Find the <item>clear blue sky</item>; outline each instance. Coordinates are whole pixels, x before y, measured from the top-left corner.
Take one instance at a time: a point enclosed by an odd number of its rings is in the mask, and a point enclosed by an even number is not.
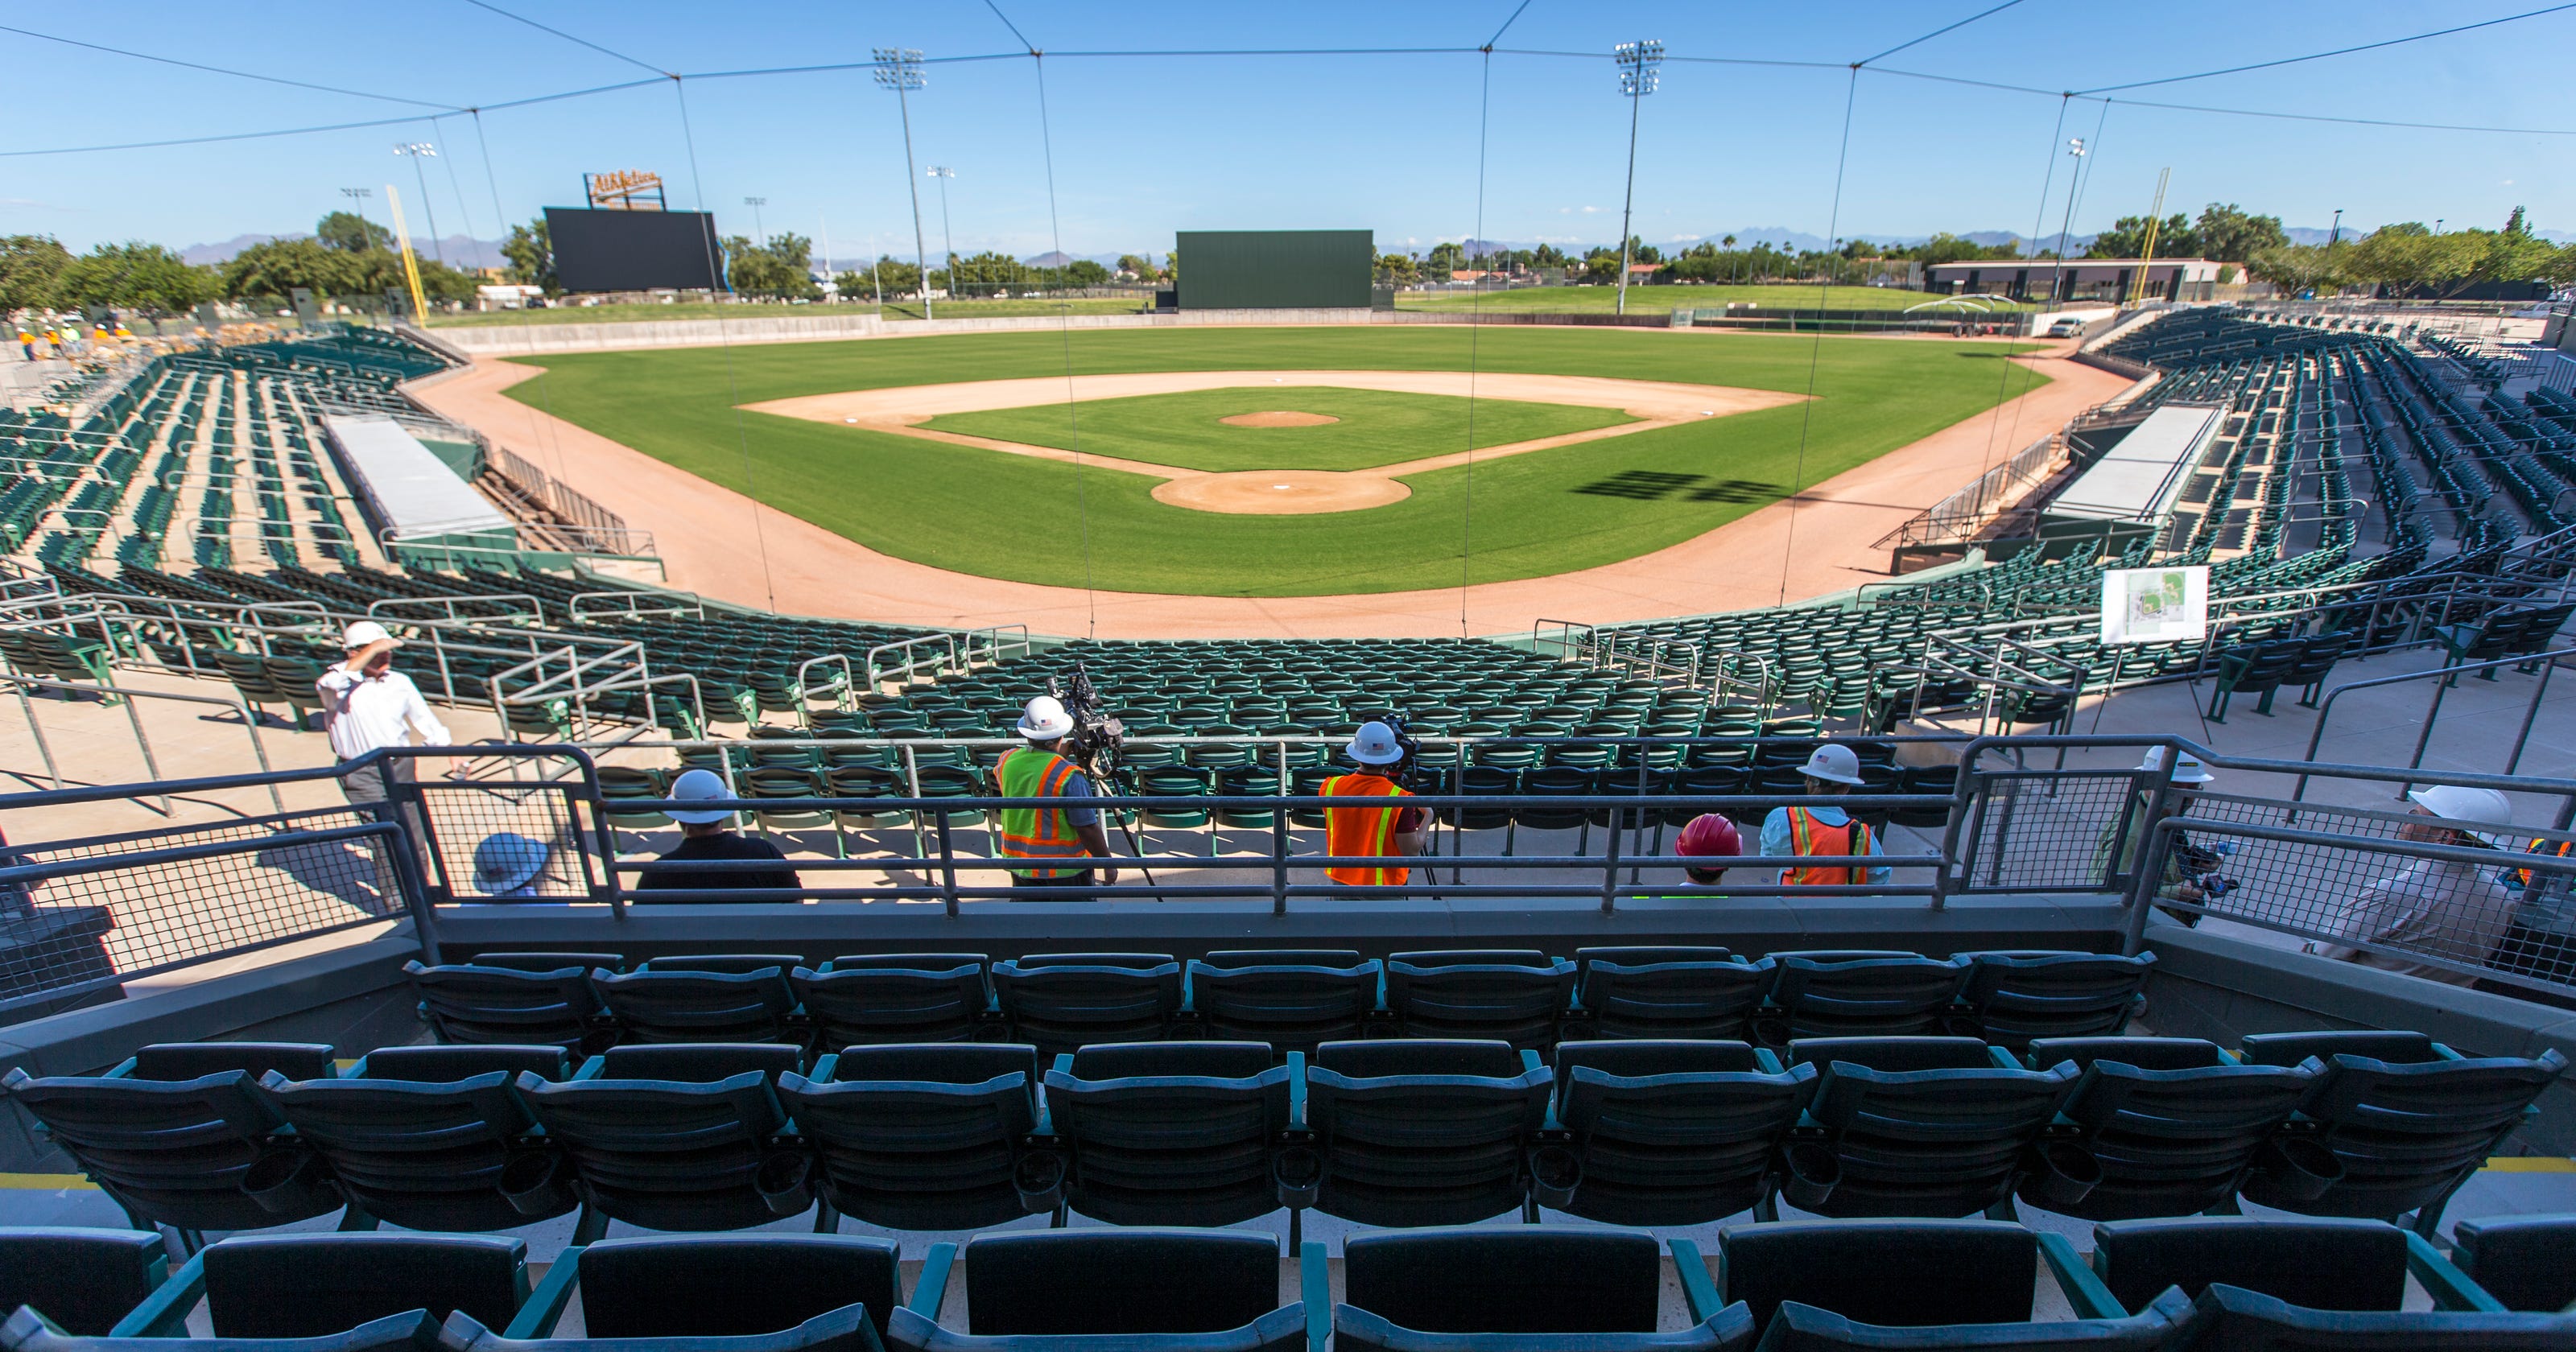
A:
[[[1490,77],[1481,235],[1492,240],[1614,241],[1630,112],[1605,55],[1615,41],[1657,36],[1674,55],[1849,63],[1988,8],[1993,0],[1815,5],[1530,3],[1500,45],[1602,57],[1455,54],[1074,57],[1099,48],[1478,47],[1519,2],[1240,4],[1010,0],[1002,9],[1043,49],[1056,183],[1051,217],[1036,79],[1027,58],[934,66],[910,105],[917,163],[947,165],[958,250],[1161,251],[1178,228],[1369,227],[1383,248],[1421,247],[1478,230],[1479,103]],[[577,201],[583,171],[643,167],[666,175],[677,207],[713,206],[726,233],[753,230],[745,196],[764,196],[763,225],[828,238],[836,258],[914,248],[896,100],[859,71],[688,81],[694,167],[671,83],[484,114],[490,176],[469,119],[361,97],[251,83],[0,32],[0,57],[17,75],[0,149],[28,150],[415,116],[408,124],[194,146],[0,159],[0,231],[54,233],[75,247],[130,237],[183,246],[250,233],[299,233],[361,185],[379,222],[391,182],[425,237],[412,169],[390,152],[397,139],[438,143],[427,191],[440,233],[494,237],[502,220]],[[1839,211],[1833,200],[1848,71],[1673,62],[1641,111],[1636,230],[1651,242],[1764,226],[1841,235],[2055,229],[2066,207],[2064,159],[2042,206],[2042,173],[2066,135],[2093,136],[2103,104],[2055,98],[1865,72],[1857,81]],[[2229,199],[2302,227],[2418,219],[2495,226],[2519,203],[2543,229],[2576,231],[2576,137],[2403,130],[2145,108],[2111,106],[2073,223],[2079,233],[2145,210],[2159,167],[2173,168],[2169,210]],[[276,0],[254,7],[139,0],[123,5],[21,5],[5,22],[51,35],[459,107],[652,77],[645,70],[456,0],[381,6]],[[2175,2],[2144,8],[2027,0],[1884,60],[1884,67],[2055,89],[2095,87],[2289,56],[2540,8],[2546,0]],[[2576,34],[2572,10],[2387,50],[2133,91],[2122,98],[2396,120],[2576,129],[2564,91]],[[505,7],[661,69],[694,72],[865,60],[872,45],[916,46],[935,59],[1021,50],[1004,24],[975,0],[897,6],[792,1],[747,7],[637,0],[495,0]],[[943,248],[937,185],[924,182],[923,219],[932,253]]]

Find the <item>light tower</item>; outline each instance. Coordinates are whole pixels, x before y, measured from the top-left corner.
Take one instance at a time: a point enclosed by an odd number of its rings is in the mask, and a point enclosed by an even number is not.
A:
[[[926,261],[926,244],[922,232],[916,168],[909,132],[907,92],[922,88],[926,82],[921,67],[922,53],[917,49],[875,48],[873,80],[897,94],[907,160],[907,174],[915,228],[917,259],[925,319],[934,317]]]
[[[760,245],[766,247],[765,227],[761,222],[760,208],[766,205],[767,198],[759,196],[747,196],[742,199],[745,205],[749,206],[755,211],[755,234]]]
[[[2068,154],[2077,162],[2071,171],[2066,211],[2061,226],[2056,265],[2052,271],[2050,303],[2053,307],[2064,302],[2058,293],[2064,286],[2066,255],[2070,247],[2071,214],[2081,170],[2081,161],[2088,151],[2082,137],[2070,138]]]
[[[365,187],[341,187],[339,192],[353,201],[353,208],[364,226],[371,227],[372,223],[366,216],[365,200],[372,195],[372,190]]]
[[[958,278],[956,274],[958,259],[954,249],[946,183],[955,177],[953,168],[932,165],[925,172],[925,176],[939,180],[943,223],[943,240],[949,278],[949,288],[953,298],[957,293]]]
[[[1639,42],[1620,44],[1613,51],[1619,69],[1621,92],[1631,99],[1631,132],[1623,206],[1617,312],[1624,316],[1629,273],[1634,172],[1639,110],[1642,98],[1654,92],[1659,84],[1659,66],[1665,52],[1661,40],[1644,40]]]
[[[435,145],[427,142],[397,143],[393,152],[399,157],[408,157],[414,165],[421,196],[421,202],[432,237],[433,257],[443,264],[443,251],[435,224],[434,210],[426,190],[425,173],[421,166],[422,159],[437,157]]]

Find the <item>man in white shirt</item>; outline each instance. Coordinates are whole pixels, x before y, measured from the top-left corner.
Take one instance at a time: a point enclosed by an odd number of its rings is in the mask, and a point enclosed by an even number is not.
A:
[[[447,746],[453,741],[449,730],[437,718],[409,677],[391,669],[393,651],[400,643],[373,620],[350,623],[344,634],[345,661],[326,669],[315,684],[322,700],[324,729],[335,756],[344,764],[383,747],[407,745],[415,732],[424,746]],[[411,777],[411,763],[400,761],[350,770],[341,776],[345,796],[352,804],[382,802],[388,798],[387,771],[406,779]]]
[[[2418,951],[2473,968],[2486,964],[2522,898],[2498,880],[2496,865],[2419,858],[2395,876],[2374,881],[2350,902],[2338,931],[2341,938]],[[2511,830],[2511,803],[2497,790],[2435,784],[2409,793],[2416,815],[2427,820],[2399,828],[2399,839],[2472,848],[2492,848],[2499,837],[2491,832],[2434,823],[2459,822]],[[2362,965],[2456,985],[2472,985],[2474,974],[2343,944],[2310,944],[2310,950]]]

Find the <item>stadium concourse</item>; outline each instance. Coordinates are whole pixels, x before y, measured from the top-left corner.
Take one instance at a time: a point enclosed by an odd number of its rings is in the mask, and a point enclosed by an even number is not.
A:
[[[1031,589],[921,575],[994,599],[978,624],[872,604],[835,619],[726,603],[684,527],[614,493],[660,467],[524,421],[581,497],[500,496],[508,527],[414,536],[373,530],[413,440],[472,482],[504,454],[428,408],[494,378],[415,336],[358,331],[201,351],[13,422],[0,644],[24,723],[1,732],[1,1090],[19,1127],[0,1172],[0,1285],[21,1311],[0,1345],[73,1352],[97,1335],[343,1336],[342,1348],[670,1332],[705,1347],[982,1347],[970,1334],[1124,1334],[1186,1302],[1171,1348],[1503,1347],[1544,1330],[1596,1347],[1906,1346],[2576,1346],[2576,1098],[2564,1076],[2576,1033],[2576,726],[2558,670],[2576,566],[2576,401],[2506,389],[2399,323],[2160,308],[2096,337],[2039,392],[1824,484],[1797,506],[1797,538],[1847,575],[1780,582],[1790,503],[1630,566],[1562,616],[1518,611],[1500,639],[1305,636],[1355,618],[1284,601],[1224,637],[1066,638]],[[1153,871],[1037,903],[1016,900],[996,856],[988,770],[1024,700],[1081,677],[1129,733],[1104,812]],[[308,713],[343,624],[365,617],[405,635],[400,661],[465,745],[372,755],[421,762],[385,805],[345,804]],[[1676,831],[1712,811],[1752,838],[1775,809],[1829,805],[1802,768],[1825,743],[1851,750],[1886,880],[1797,886],[1752,863],[1687,886]],[[1431,843],[1398,886],[1331,884],[1317,789],[1363,720],[1406,719]],[[714,769],[802,877],[796,893],[649,889],[688,768]],[[2112,569],[2207,570],[2207,627],[2107,643],[2098,603]],[[2192,435],[2142,434],[2130,507],[2059,495],[2154,418]],[[1754,579],[1737,609],[1658,570],[1688,560]],[[322,421],[371,412],[382,457],[346,457]],[[640,584],[596,565],[671,567],[698,591]],[[1511,583],[1469,589],[1471,607],[1519,606]],[[1950,562],[1890,578],[1890,549]],[[207,529],[170,527],[182,489]]]

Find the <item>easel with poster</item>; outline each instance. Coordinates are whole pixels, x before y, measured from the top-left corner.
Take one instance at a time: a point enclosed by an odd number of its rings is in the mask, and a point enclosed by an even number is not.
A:
[[[2208,595],[2210,570],[2207,564],[2109,570],[2104,573],[2100,612],[2100,642],[2114,649],[2114,664],[2104,697],[2117,686],[2127,647],[2145,644],[2203,641],[2208,632]],[[2101,717],[2097,706],[2096,729]]]

